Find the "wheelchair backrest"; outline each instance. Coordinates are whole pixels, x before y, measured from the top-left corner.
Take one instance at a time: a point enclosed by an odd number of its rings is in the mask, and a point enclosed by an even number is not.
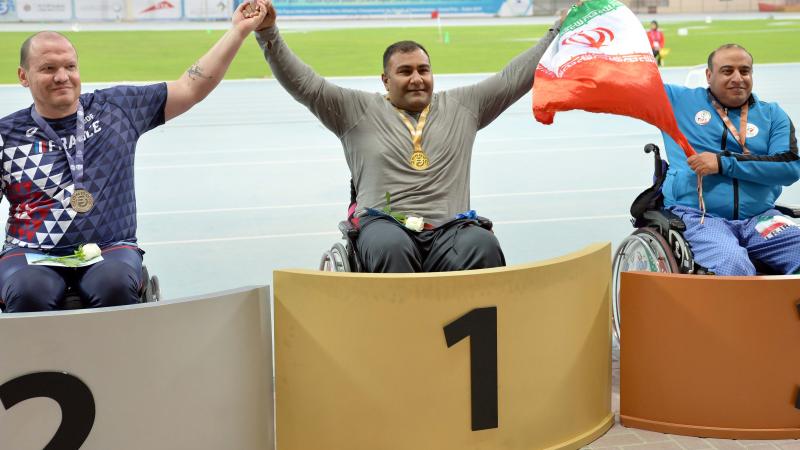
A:
[[[630,212],[634,220],[633,223],[634,227],[638,228],[645,225],[644,213],[649,210],[658,210],[663,208],[663,195],[661,190],[669,167],[668,162],[664,160],[660,157],[660,149],[654,144],[648,144],[644,150],[647,153],[653,153],[654,159],[654,164],[653,185],[638,195],[631,205]]]

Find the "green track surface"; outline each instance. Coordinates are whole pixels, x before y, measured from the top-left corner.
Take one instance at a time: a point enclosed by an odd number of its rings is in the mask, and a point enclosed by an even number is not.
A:
[[[285,32],[284,37],[293,50],[305,61],[324,76],[378,75],[381,71],[381,55],[386,46],[398,40],[411,39],[422,43],[430,52],[435,73],[474,73],[498,71],[514,56],[535,43],[536,39],[545,33],[547,26],[515,26],[479,26],[445,27],[443,31],[449,39],[441,39],[436,27],[331,30],[304,32]],[[163,80],[175,79],[213,45],[223,31],[191,31],[73,32],[67,34],[79,51],[82,81],[86,82]],[[735,42],[748,48],[758,63],[800,62],[800,20],[753,20],[748,21],[730,21],[671,23],[662,26],[670,53],[664,64],[668,66],[690,66],[704,63],[709,52],[721,44]],[[269,70],[254,39],[249,38],[225,77],[229,79],[269,77]],[[6,68],[0,74],[0,83],[15,83],[20,44],[30,33],[0,32],[0,67]],[[678,28],[688,28],[688,36],[678,36]]]

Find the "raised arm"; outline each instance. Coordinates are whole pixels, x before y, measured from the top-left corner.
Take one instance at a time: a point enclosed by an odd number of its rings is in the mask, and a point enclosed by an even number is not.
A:
[[[502,71],[474,85],[458,88],[451,91],[458,101],[472,111],[478,119],[480,128],[484,127],[490,123],[506,109],[522,97],[533,87],[534,73],[540,59],[551,43],[558,35],[562,19],[560,17],[549,31],[547,31],[537,44],[514,58]]]
[[[348,131],[362,117],[366,104],[373,95],[361,91],[342,88],[328,81],[317,73],[294,54],[282,38],[276,25],[276,12],[270,4],[267,16],[256,32],[256,37],[273,74],[283,88],[299,102],[305,106],[328,128],[340,137]]]
[[[237,52],[246,38],[264,19],[268,10],[268,4],[263,0],[255,0],[256,8],[247,3],[241,4],[234,13],[232,21],[233,25],[213,47],[185,72],[178,80],[167,83],[167,98],[165,108],[165,120],[169,120],[187,111],[193,106],[203,100],[221,81]],[[245,17],[245,8],[252,12]]]

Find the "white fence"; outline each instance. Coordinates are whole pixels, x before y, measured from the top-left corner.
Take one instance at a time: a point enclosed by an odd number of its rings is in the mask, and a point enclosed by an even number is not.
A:
[[[217,20],[228,19],[231,15],[235,4],[241,3],[236,0],[0,0],[0,21],[127,21],[150,20]]]

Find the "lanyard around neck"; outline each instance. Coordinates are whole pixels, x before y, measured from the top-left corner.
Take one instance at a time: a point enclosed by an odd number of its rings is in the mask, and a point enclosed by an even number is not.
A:
[[[745,144],[747,129],[747,120],[749,105],[747,101],[741,108],[740,117],[740,126],[738,132],[727,114],[726,109],[721,106],[715,99],[712,99],[712,105],[723,121],[725,125],[740,145],[744,154],[748,154],[750,153]]]
[[[395,108],[404,124],[409,131],[411,135],[413,150],[410,160],[410,163],[413,168],[417,170],[426,170],[429,166],[429,159],[422,149],[422,132],[426,122],[428,114],[430,110],[430,104],[422,111],[415,127],[405,113],[398,108]]]
[[[76,114],[75,141],[75,152],[74,159],[67,148],[69,144],[61,145],[67,158],[70,170],[73,180],[73,190],[69,198],[69,202],[74,211],[78,213],[86,213],[92,210],[94,203],[94,197],[89,191],[83,188],[84,161],[83,154],[85,137],[84,118],[84,110],[79,100]],[[61,139],[58,135],[41,115],[36,111],[35,105],[31,107],[31,116],[37,124],[54,143],[60,143]]]
[[[83,189],[83,177],[84,167],[83,154],[85,137],[84,118],[84,111],[82,105],[78,102],[77,114],[75,132],[75,153],[74,158],[67,149],[67,145],[60,145],[61,139],[45,119],[36,111],[35,106],[31,106],[31,116],[39,127],[46,135],[53,142],[63,148],[68,161],[74,184],[76,190]]]

